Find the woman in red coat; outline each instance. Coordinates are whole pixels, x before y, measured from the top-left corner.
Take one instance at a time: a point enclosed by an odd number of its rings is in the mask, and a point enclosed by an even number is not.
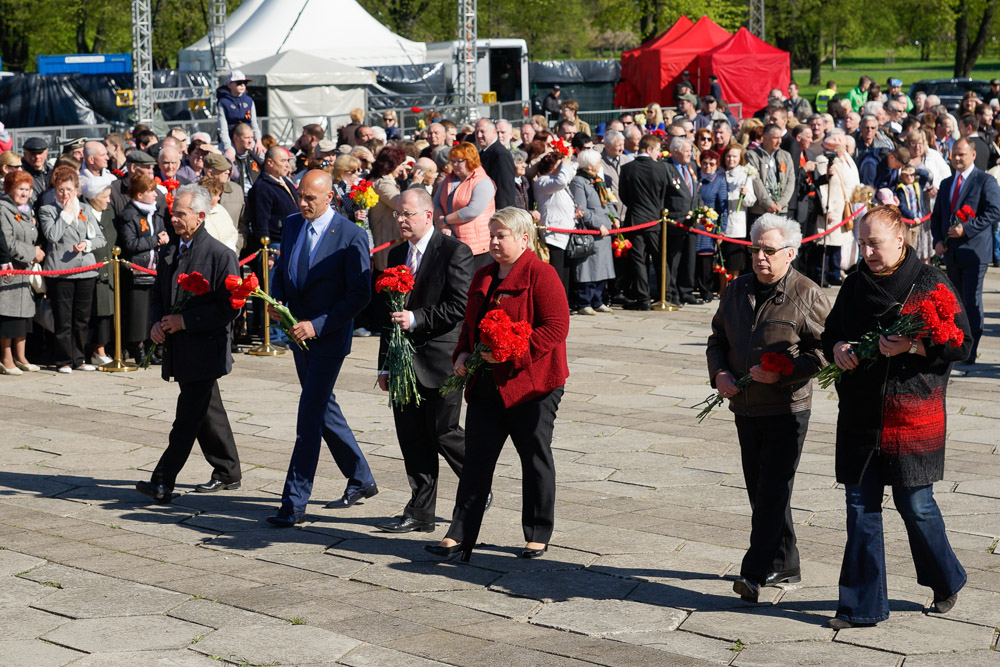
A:
[[[532,328],[528,353],[499,364],[488,354],[483,355],[486,365],[467,382],[466,459],[461,476],[451,526],[444,540],[437,545],[425,545],[427,551],[445,558],[461,551],[463,560],[468,560],[477,541],[497,460],[509,435],[522,462],[522,524],[526,545],[520,556],[535,559],[545,553],[554,525],[555,475],[551,446],[554,422],[568,372],[565,347],[569,328],[569,312],[565,291],[554,269],[532,253],[535,225],[529,213],[510,206],[494,214],[489,223],[490,236],[489,251],[495,262],[478,270],[473,279],[461,335],[453,357],[456,375],[467,375],[465,363],[478,341],[478,324],[486,313],[499,308],[507,313],[512,321],[528,321]]]

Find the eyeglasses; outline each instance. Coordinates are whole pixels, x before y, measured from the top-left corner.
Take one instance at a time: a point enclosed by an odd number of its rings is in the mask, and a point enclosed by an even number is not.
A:
[[[351,169],[344,172],[347,174],[355,174],[359,173],[360,170],[358,169]]]
[[[393,215],[394,219],[412,218],[422,213],[428,212],[425,209],[424,211],[410,212],[405,211],[399,212],[394,212]]]
[[[466,159],[450,159],[449,162],[450,164],[455,165],[460,164],[466,162]]]
[[[774,255],[782,250],[790,248],[792,246],[785,246],[778,248],[774,248],[759,246],[749,246],[747,249],[750,254],[755,255],[762,251],[763,251],[765,255],[769,257]]]

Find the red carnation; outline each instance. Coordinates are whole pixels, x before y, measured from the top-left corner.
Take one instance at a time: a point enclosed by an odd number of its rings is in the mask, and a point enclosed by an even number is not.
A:
[[[401,294],[405,294],[413,290],[415,278],[408,268],[404,265],[389,268],[384,272],[380,276],[376,281],[375,288],[377,293],[381,293],[384,290]]]
[[[450,377],[439,390],[442,396],[465,386],[469,378],[485,363],[482,355],[489,352],[497,363],[502,363],[529,353],[532,328],[529,322],[525,321],[512,322],[508,314],[498,308],[485,313],[479,325],[480,340],[465,363],[468,373],[465,377],[455,376]]]
[[[424,110],[421,107],[417,106],[411,106],[410,109],[411,112],[416,114],[423,113]]]
[[[761,365],[764,370],[770,372],[776,372],[783,376],[790,376],[794,371],[794,363],[791,358],[784,354],[768,352],[761,355]]]

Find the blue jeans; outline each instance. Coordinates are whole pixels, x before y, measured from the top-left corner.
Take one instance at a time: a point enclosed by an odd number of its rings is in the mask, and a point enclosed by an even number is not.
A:
[[[879,623],[889,617],[882,519],[882,500],[885,486],[879,478],[878,463],[873,458],[858,485],[846,485],[847,521],[847,541],[839,582],[839,603],[836,617],[855,623]],[[893,485],[892,490],[894,503],[904,521],[919,584],[932,588],[936,599],[946,598],[960,590],[967,581],[966,572],[958,561],[946,536],[943,518],[933,496],[933,486],[907,487]]]
[[[599,308],[603,303],[602,299],[605,281],[597,281],[593,282],[576,282],[576,294],[577,300],[576,307],[581,309],[585,307]]]

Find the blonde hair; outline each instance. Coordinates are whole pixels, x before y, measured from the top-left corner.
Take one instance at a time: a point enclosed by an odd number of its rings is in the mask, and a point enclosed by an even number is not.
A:
[[[496,211],[489,221],[494,222],[509,230],[514,235],[519,237],[525,234],[528,234],[528,248],[533,247],[535,240],[536,226],[530,214],[522,208],[511,206]]]

